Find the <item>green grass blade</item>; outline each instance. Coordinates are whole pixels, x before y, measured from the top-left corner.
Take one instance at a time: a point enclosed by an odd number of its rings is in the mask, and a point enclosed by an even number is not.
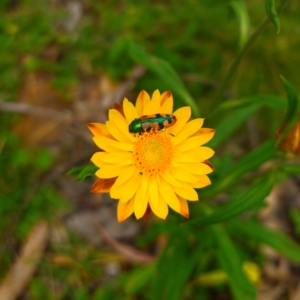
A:
[[[242,262],[236,249],[225,229],[220,225],[214,225],[210,227],[214,238],[217,245],[217,255],[220,263],[223,269],[228,276],[230,285],[233,292],[234,298],[237,300],[254,300],[256,295],[256,289],[248,279],[245,274],[242,268]]]
[[[147,283],[151,280],[155,271],[155,264],[150,264],[152,265],[148,265],[140,267],[136,269],[126,278],[125,287],[126,292],[130,295],[135,295],[142,290]]]
[[[242,108],[236,110],[228,116],[222,119],[217,125],[215,129],[216,129],[216,133],[214,137],[209,144],[210,147],[214,148],[220,144],[232,134],[236,129],[240,127],[241,123],[247,119],[252,115],[259,109],[259,105],[255,105],[251,106]]]
[[[234,131],[240,127],[240,125],[252,115],[256,113],[259,109],[266,106],[277,109],[285,109],[289,106],[285,98],[273,95],[256,95],[240,99],[230,100],[223,103],[213,112],[213,116],[218,112],[229,110],[234,111],[220,121],[215,128],[216,129],[216,133],[213,140],[208,144],[213,148],[219,145],[231,135]],[[289,93],[292,94],[292,92]]]
[[[285,97],[280,97],[282,96],[263,94],[259,94],[257,95],[245,97],[238,99],[229,100],[221,104],[215,112],[215,113],[220,111],[231,110],[250,106],[255,105],[259,105],[262,107],[267,107],[284,110],[288,107],[287,102]]]
[[[298,97],[295,90],[288,80],[282,76],[281,76],[287,95],[288,104],[288,108],[286,114],[284,122],[289,122],[293,117],[295,113],[296,111],[297,113],[298,103]]]
[[[265,7],[266,13],[271,22],[273,23],[277,31],[277,35],[280,31],[280,22],[276,11],[275,4],[275,0],[266,0],[265,5]]]
[[[300,235],[300,212],[296,209],[294,208],[289,211],[289,215],[293,225],[294,230],[298,238]]]
[[[288,108],[283,123],[287,125],[285,127],[281,132],[279,137],[276,142],[277,146],[288,133],[296,124],[299,120],[300,116],[300,110],[299,99],[294,88],[293,87],[283,76],[281,76],[287,95],[288,104]]]
[[[287,236],[283,233],[266,227],[256,222],[250,221],[244,223],[246,224],[242,224],[236,221],[232,221],[231,224],[232,230],[245,238],[253,239],[259,242],[264,243],[268,245],[282,254],[292,261],[300,263],[300,246],[293,241]]]
[[[191,251],[188,240],[188,235],[183,230],[179,233],[172,237],[164,251],[160,257],[156,265],[156,271],[152,281],[152,287],[149,299],[154,300],[161,299],[176,300],[180,300],[184,283],[191,273],[193,268],[199,259],[199,254],[200,250],[198,249]]]
[[[270,192],[273,185],[273,178],[271,175],[267,180],[265,179],[261,180],[243,194],[241,196],[235,197],[224,205],[220,205],[213,213],[204,217],[196,218],[190,221],[183,223],[185,225],[207,225],[221,222],[237,216],[246,211],[254,207],[257,207],[260,203],[264,201],[265,197],[267,197]]]
[[[226,176],[221,178],[212,185],[202,191],[202,195],[206,197],[211,197],[227,189],[236,182],[244,175],[249,172],[258,168],[263,163],[276,157],[277,155],[274,148],[274,140],[269,140],[252,151],[246,155],[230,170]]]
[[[286,174],[290,174],[292,175],[297,174],[295,175],[300,175],[300,165],[292,164],[283,164],[285,165],[280,165],[280,170]]]
[[[242,1],[236,1],[236,0],[230,2],[230,5],[234,11],[238,19],[239,24],[240,28],[239,48],[240,49],[243,47],[247,40],[249,36],[250,24],[249,20],[249,16],[245,5]]]

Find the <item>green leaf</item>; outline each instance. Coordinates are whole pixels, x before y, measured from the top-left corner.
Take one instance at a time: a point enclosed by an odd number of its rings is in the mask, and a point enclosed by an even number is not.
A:
[[[186,104],[190,106],[196,118],[200,115],[199,109],[193,98],[192,98],[182,82],[180,78],[169,63],[164,60],[150,55],[140,46],[132,42],[129,45],[129,52],[133,60],[145,66],[155,73],[156,75],[160,77],[162,81],[166,84],[167,88],[171,90],[175,94]]]
[[[287,124],[281,132],[276,142],[277,146],[288,133],[296,124],[299,120],[300,116],[300,109],[299,100],[294,88],[293,87],[283,76],[281,76],[287,95],[288,104],[288,108],[285,117],[283,124]]]
[[[289,214],[294,226],[293,227],[298,237],[300,236],[300,214],[299,210],[295,209],[291,209],[289,212]]]
[[[76,175],[80,173],[86,166],[78,166],[74,167],[67,172],[66,174],[69,175]]]
[[[228,173],[227,176],[221,178],[209,187],[202,191],[202,195],[206,197],[211,197],[225,190],[233,184],[237,182],[240,178],[248,172],[256,169],[263,163],[276,157],[277,155],[274,148],[274,140],[269,140],[244,156]]]
[[[280,109],[286,109],[287,106],[286,99],[282,97],[271,95],[254,95],[256,96],[251,96],[240,99],[230,100],[223,103],[216,109],[214,111],[211,116],[223,111],[227,110],[234,111],[226,117],[221,119],[221,120],[215,127],[216,133],[213,139],[209,142],[209,146],[213,148],[217,147],[219,145],[231,135],[234,131],[240,127],[240,125],[252,115],[256,113],[261,107],[266,106],[273,108]]]
[[[265,243],[282,254],[289,259],[296,262],[300,263],[300,246],[293,241],[287,236],[283,233],[272,229],[267,228],[260,224],[256,222],[252,221],[248,221],[244,223],[239,222],[235,221],[231,221],[230,225],[233,229],[235,233],[237,233],[242,236],[246,239],[253,239],[259,242]]]
[[[207,225],[221,222],[237,216],[246,211],[252,208],[257,206],[264,201],[265,197],[267,197],[271,190],[274,182],[273,176],[269,176],[269,178],[261,180],[252,187],[251,187],[245,192],[241,196],[233,197],[233,199],[229,201],[225,204],[221,205],[214,211],[210,214],[204,217],[196,218],[192,220],[182,223],[185,225]]]
[[[289,82],[289,81],[282,76],[281,77],[287,94],[288,106],[288,110],[287,110],[284,122],[288,122],[292,120],[294,115],[298,108],[298,97],[293,87]]]
[[[230,285],[236,300],[254,300],[256,295],[256,289],[248,279],[243,270],[242,266],[242,262],[236,249],[225,229],[220,225],[214,225],[210,227],[217,246],[217,255],[220,263],[223,269],[228,276]]]
[[[277,35],[280,31],[280,24],[278,16],[276,11],[275,4],[275,0],[266,0],[265,5],[266,13],[271,22],[273,23],[277,31]]]
[[[244,107],[236,110],[228,116],[224,118],[218,123],[216,127],[215,126],[216,132],[214,138],[210,141],[209,146],[213,148],[217,146],[231,135],[234,131],[235,130],[240,127],[241,123],[251,116],[253,114],[258,110],[260,105],[252,105],[254,106]]]
[[[226,101],[219,105],[218,110],[214,111],[217,112],[225,110],[231,110],[239,108],[246,107],[254,105],[258,105],[262,107],[265,106],[277,109],[281,109],[282,110],[287,108],[287,102],[285,97],[284,97],[273,95],[258,94],[258,95],[251,96],[245,97],[238,99],[230,100]]]
[[[285,98],[273,95],[256,95],[239,99],[231,100],[225,102],[220,105],[213,113],[214,116],[217,112],[221,112],[227,110],[234,111],[226,117],[221,119],[221,121],[215,127],[216,133],[213,139],[209,142],[209,146],[214,148],[219,145],[231,135],[234,131],[240,127],[241,123],[257,112],[260,108],[265,106],[277,109],[287,109],[287,103]]]
[[[230,4],[230,6],[234,11],[238,19],[239,24],[240,28],[240,34],[239,45],[239,49],[241,49],[246,42],[249,36],[249,32],[250,26],[249,17],[245,4],[241,1],[231,1]]]
[[[288,174],[295,174],[300,175],[300,165],[292,164],[284,164],[286,165],[281,165],[280,168],[281,171]]]
[[[95,176],[95,172],[100,168],[96,167],[94,164],[90,164],[88,165],[75,167],[71,169],[71,170],[67,172],[67,175],[79,175],[76,177],[76,181],[84,181],[91,177]]]
[[[151,279],[155,270],[155,266],[156,265],[152,264],[151,265],[143,266],[138,268],[131,273],[127,279],[125,285],[125,289],[128,294],[133,295],[137,294]]]
[[[151,300],[163,299],[174,300],[180,300],[182,292],[183,286],[188,277],[191,273],[193,268],[199,259],[199,249],[190,249],[189,242],[189,237],[185,231],[178,232],[176,235],[172,237],[164,251],[160,257],[156,267],[156,272],[154,277],[153,275],[152,288],[150,295]]]

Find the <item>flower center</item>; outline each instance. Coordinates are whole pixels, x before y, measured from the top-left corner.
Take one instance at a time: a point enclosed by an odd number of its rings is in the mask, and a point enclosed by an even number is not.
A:
[[[137,136],[134,148],[134,161],[136,165],[140,172],[145,173],[149,175],[161,174],[170,165],[173,155],[173,145],[170,136],[164,132],[155,130],[155,131],[146,132],[141,135]]]

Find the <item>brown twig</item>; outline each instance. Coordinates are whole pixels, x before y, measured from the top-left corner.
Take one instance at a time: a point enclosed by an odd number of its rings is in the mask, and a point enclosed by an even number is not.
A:
[[[34,227],[30,233],[21,250],[20,255],[12,266],[8,273],[2,282],[0,286],[0,300],[14,300],[18,298],[26,287],[30,281],[36,269],[37,265],[43,254],[49,239],[49,229],[48,225],[46,221],[39,221]]]
[[[59,111],[47,108],[43,108],[38,106],[33,105],[24,103],[10,103],[2,101],[0,101],[0,110],[2,111],[19,113],[45,117],[59,121],[70,121],[71,117],[71,113],[67,111],[63,112],[59,112]]]
[[[118,87],[114,93],[113,98],[113,103],[120,103],[121,101],[128,92],[142,75],[145,73],[146,69],[144,66],[140,65],[137,65],[132,69],[131,76]]]
[[[125,257],[128,261],[144,264],[150,263],[154,261],[155,257],[151,255],[138,250],[128,245],[119,242],[108,234],[100,224],[98,221],[94,221],[94,225],[95,227],[99,232],[104,241],[110,246],[118,253]]]

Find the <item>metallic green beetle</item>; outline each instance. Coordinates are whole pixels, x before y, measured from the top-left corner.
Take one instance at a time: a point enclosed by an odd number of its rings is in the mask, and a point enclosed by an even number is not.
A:
[[[146,115],[139,118],[134,119],[130,124],[129,127],[129,132],[134,133],[140,133],[152,130],[161,130],[165,128],[167,128],[175,124],[177,120],[175,116],[171,114],[153,114],[151,115]]]

